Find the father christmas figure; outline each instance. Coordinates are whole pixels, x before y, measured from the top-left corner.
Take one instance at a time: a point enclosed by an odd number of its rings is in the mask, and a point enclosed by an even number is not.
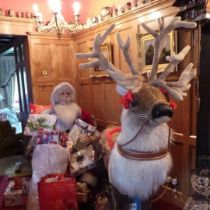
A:
[[[51,100],[52,108],[44,113],[55,114],[57,117],[56,130],[60,131],[61,132],[70,130],[74,124],[75,120],[81,116],[81,110],[79,106],[77,105],[75,101],[76,97],[76,92],[73,86],[67,82],[63,82],[54,87],[54,88],[51,94]]]
[[[51,103],[51,108],[48,109],[42,112],[42,114],[52,114],[56,116],[57,118],[55,128],[59,133],[68,132],[71,130],[74,125],[76,120],[79,118],[89,124],[96,126],[96,124],[93,116],[89,114],[89,113],[82,110],[81,109],[75,101],[76,99],[76,92],[74,88],[70,83],[66,82],[62,82],[55,86],[52,92],[50,97]],[[99,139],[99,132],[95,132],[90,135],[81,135],[80,138],[80,142],[85,146],[95,142]],[[36,136],[31,138],[31,140],[27,147],[27,153],[29,158],[30,158],[34,148],[36,145]]]
[[[76,119],[80,118],[87,123],[96,126],[96,124],[93,116],[83,110],[79,107],[75,101],[76,99],[76,92],[74,88],[70,83],[66,82],[62,82],[55,86],[51,94],[51,103],[52,107],[48,110],[46,110],[42,113],[49,114],[53,114],[57,116],[56,129],[57,131],[62,132],[66,132],[70,131],[74,124],[76,120]],[[81,136],[80,139],[81,143],[82,143],[86,146],[94,142],[98,139],[98,135],[92,134],[94,135],[86,136]]]
[[[60,131],[60,132],[64,131],[65,132],[71,130],[77,118],[79,118],[89,124],[95,126],[94,118],[88,113],[82,110],[75,102],[76,94],[75,90],[73,86],[66,82],[62,82],[56,86],[53,90],[51,94],[51,101],[52,107],[49,113],[54,114],[57,116],[56,130]],[[94,196],[97,184],[98,184],[98,178],[99,174],[97,169],[92,169],[77,176],[77,180],[80,182],[85,183],[92,189],[92,196]],[[98,149],[97,143],[100,136],[99,132],[96,131],[90,135],[82,135],[79,137],[81,143],[85,146],[92,144],[94,148],[96,160],[100,156],[96,150]],[[85,209],[91,208],[94,202],[92,200],[84,205],[86,205]]]

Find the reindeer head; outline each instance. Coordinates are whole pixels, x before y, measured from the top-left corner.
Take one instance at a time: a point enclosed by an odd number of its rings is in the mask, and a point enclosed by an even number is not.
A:
[[[177,54],[174,53],[170,56],[165,57],[169,63],[160,76],[157,77],[158,64],[159,62],[161,53],[163,49],[166,38],[169,32],[174,29],[183,27],[186,28],[194,28],[197,23],[182,21],[178,18],[174,18],[167,26],[164,26],[164,19],[160,18],[158,21],[160,28],[158,32],[150,28],[146,24],[142,24],[143,28],[155,38],[153,44],[154,54],[151,73],[146,81],[135,68],[129,55],[128,51],[130,44],[130,38],[127,39],[126,43],[123,42],[119,34],[117,34],[117,39],[120,47],[131,71],[132,75],[123,74],[120,70],[117,69],[108,61],[100,50],[100,46],[104,41],[110,32],[114,29],[114,25],[111,25],[103,35],[97,35],[94,41],[93,53],[80,53],[76,55],[80,58],[97,58],[94,61],[80,65],[81,68],[86,68],[98,66],[103,70],[105,70],[117,84],[117,90],[122,97],[122,102],[125,108],[140,119],[144,118],[153,123],[158,124],[169,121],[173,114],[173,107],[169,100],[170,96],[176,100],[183,100],[183,96],[187,95],[186,91],[190,88],[190,82],[196,73],[192,63],[189,64],[182,73],[178,81],[174,82],[167,82],[166,79],[169,74],[173,71],[175,66],[181,62],[185,57],[191,46],[186,46],[182,51]]]
[[[123,99],[128,97],[132,99],[130,101],[126,102],[126,107],[131,114],[136,118],[140,120],[145,119],[149,122],[155,125],[156,125],[162,122],[166,122],[170,120],[170,119],[173,115],[173,108],[170,104],[167,93],[166,96],[160,89],[150,85],[144,85],[138,92],[133,94],[129,91],[126,95],[122,97],[122,104],[125,105]]]

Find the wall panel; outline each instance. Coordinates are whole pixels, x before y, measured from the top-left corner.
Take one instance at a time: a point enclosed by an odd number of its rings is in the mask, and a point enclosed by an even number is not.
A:
[[[105,91],[104,89],[105,97],[105,114],[105,120],[107,123],[108,124],[119,124],[120,120],[120,114],[122,110],[122,107],[120,103],[120,97],[118,93],[116,91],[116,84],[112,81],[106,81],[105,84]]]
[[[33,102],[39,104],[50,104],[50,95],[53,87],[61,82],[70,82],[77,89],[77,72],[75,54],[76,51],[74,43],[71,36],[63,35],[60,40],[56,34],[37,33],[29,35],[29,44],[30,62],[32,82]]]
[[[80,89],[79,93],[80,91],[79,103],[82,109],[90,113],[93,113],[94,112],[92,104],[92,87],[89,83],[85,82],[81,83],[80,84]]]

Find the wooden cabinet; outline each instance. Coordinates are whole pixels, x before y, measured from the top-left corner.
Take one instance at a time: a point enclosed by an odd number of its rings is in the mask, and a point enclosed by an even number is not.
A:
[[[54,86],[61,82],[70,82],[73,86],[77,87],[77,78],[75,52],[75,44],[73,40],[71,35],[64,35],[59,39],[56,34],[45,34],[36,33],[28,35],[29,41],[29,47],[30,61],[32,84],[33,102],[39,104],[50,104],[50,94]]]

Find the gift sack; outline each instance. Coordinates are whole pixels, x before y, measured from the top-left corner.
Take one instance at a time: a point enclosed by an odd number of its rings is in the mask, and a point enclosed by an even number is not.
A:
[[[38,184],[38,192],[39,198],[40,210],[76,210],[78,209],[77,205],[76,192],[76,182],[74,178],[66,177],[62,175],[50,175],[41,179],[41,180]]]
[[[39,181],[40,183],[41,178],[46,176],[50,174],[61,174],[65,173],[67,169],[68,159],[68,153],[65,149],[58,145],[54,144],[40,144],[35,147],[32,158],[32,177],[29,189],[27,207],[28,210],[39,210],[39,206],[38,185],[37,187]]]
[[[57,117],[55,115],[45,114],[29,114],[29,115],[26,126],[25,125],[24,135],[35,136],[37,135],[39,130],[49,131],[53,131],[55,128],[56,121]]]

